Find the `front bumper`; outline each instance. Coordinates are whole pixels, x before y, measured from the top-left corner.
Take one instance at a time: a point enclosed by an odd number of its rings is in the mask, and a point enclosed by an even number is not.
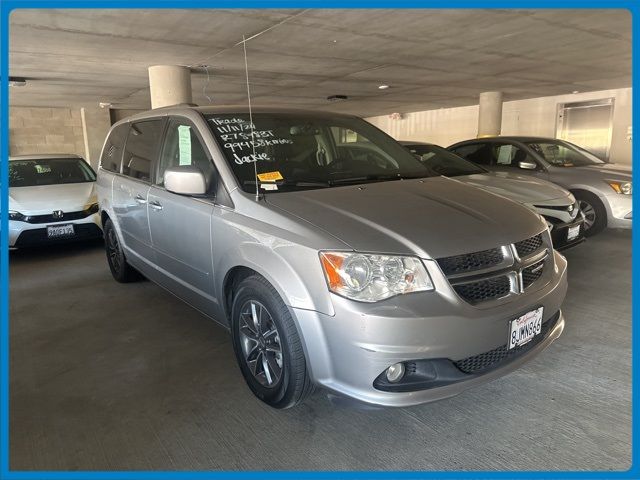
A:
[[[98,212],[81,219],[47,223],[30,223],[19,221],[9,221],[9,248],[19,248],[35,246],[47,244],[53,244],[85,240],[102,237],[102,230],[100,216]],[[47,229],[48,226],[59,226],[73,224],[74,226],[74,235],[56,238],[48,238]]]
[[[607,226],[610,228],[625,228],[627,229],[632,227],[632,195],[614,194],[603,197],[603,201],[607,210]]]
[[[335,315],[330,316],[307,310],[292,309],[297,326],[301,333],[312,378],[318,384],[336,393],[370,404],[401,407],[430,402],[458,394],[470,387],[509,373],[541,352],[561,334],[564,327],[564,319],[559,309],[567,291],[566,261],[562,255],[554,251],[554,273],[550,281],[537,289],[515,297],[509,302],[484,308],[467,304],[434,278],[437,291],[404,295],[374,304],[364,304],[333,296]],[[554,324],[535,345],[480,373],[468,375],[432,388],[401,392],[390,392],[374,387],[374,382],[389,366],[399,362],[410,362],[418,360],[445,359],[456,362],[500,348],[507,343],[509,322],[521,315],[540,306],[544,307],[543,321],[548,321],[558,314]]]
[[[551,235],[553,245],[556,250],[564,250],[577,245],[585,241],[584,230],[584,220],[580,214],[575,221],[571,222],[554,224],[550,233]],[[570,229],[574,228],[579,226],[579,232],[577,236],[570,240],[569,240],[568,236]],[[553,219],[547,219],[551,221]]]

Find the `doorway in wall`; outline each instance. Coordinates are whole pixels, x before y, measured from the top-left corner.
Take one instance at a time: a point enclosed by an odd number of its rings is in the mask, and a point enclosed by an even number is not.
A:
[[[610,151],[612,134],[614,99],[608,98],[599,100],[559,104],[556,129],[556,137],[573,143],[590,151],[602,159],[608,162]]]

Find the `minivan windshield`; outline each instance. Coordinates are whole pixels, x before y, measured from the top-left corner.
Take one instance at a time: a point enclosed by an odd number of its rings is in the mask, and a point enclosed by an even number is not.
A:
[[[80,158],[55,158],[53,159],[43,159],[13,160],[9,161],[9,187],[24,187],[91,182],[96,180],[95,174],[89,165]]]
[[[405,147],[412,153],[418,157],[422,163],[426,166],[435,174],[450,177],[487,173],[487,170],[471,162],[464,159],[440,146],[431,144],[405,144]]]
[[[529,147],[541,156],[552,165],[563,167],[576,167],[594,165],[603,165],[605,162],[586,150],[567,142],[553,141],[546,141],[544,142],[525,142]]]
[[[291,191],[375,182],[435,176],[427,167],[389,136],[363,120],[353,117],[284,113],[254,113],[252,126],[248,114],[208,114],[206,119],[242,189],[247,192],[256,192],[256,172],[261,189],[271,191]]]

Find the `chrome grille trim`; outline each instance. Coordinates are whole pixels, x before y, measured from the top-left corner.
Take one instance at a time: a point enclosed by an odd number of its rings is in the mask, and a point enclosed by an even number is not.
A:
[[[469,254],[463,254],[439,259],[438,263],[440,267],[445,275],[463,275],[473,271],[482,270],[495,267],[503,263],[505,258],[505,252],[499,247]]]
[[[447,274],[443,269],[443,272],[450,281],[454,281],[457,279],[467,279],[471,277],[487,275],[493,272],[500,271],[512,266],[515,262],[515,258],[512,249],[508,246],[504,246],[500,247],[496,247],[495,251],[499,249],[502,256],[502,261],[494,265],[488,267],[457,273],[451,273]],[[475,256],[478,252],[470,254]],[[439,259],[437,264],[441,265]]]
[[[549,264],[554,257],[548,253],[552,250],[549,235],[544,232],[524,240],[492,249],[466,254],[471,259],[465,259],[465,254],[438,259],[437,262],[446,278],[457,295],[472,305],[488,302],[501,301],[511,296],[521,294],[540,281],[549,269]],[[489,258],[493,260],[494,264],[483,268],[468,268],[481,264],[486,252],[492,252]],[[496,253],[500,249],[502,256],[502,262],[495,263]],[[451,272],[451,265],[456,266],[463,266],[462,271]],[[535,269],[540,265],[541,269]]]

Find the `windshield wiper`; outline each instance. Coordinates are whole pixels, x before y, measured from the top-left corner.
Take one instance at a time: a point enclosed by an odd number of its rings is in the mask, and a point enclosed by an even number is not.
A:
[[[388,174],[386,175],[367,175],[334,179],[322,180],[317,179],[303,180],[280,180],[273,182],[257,182],[254,180],[245,180],[242,184],[255,186],[257,184],[274,184],[278,186],[285,186],[305,188],[326,188],[340,185],[372,182],[415,179],[428,177],[428,175],[412,175]]]
[[[368,175],[356,177],[352,177],[336,179],[329,181],[333,184],[358,183],[371,182],[414,179],[421,178],[426,178],[428,175],[412,175],[390,174],[385,175]]]

